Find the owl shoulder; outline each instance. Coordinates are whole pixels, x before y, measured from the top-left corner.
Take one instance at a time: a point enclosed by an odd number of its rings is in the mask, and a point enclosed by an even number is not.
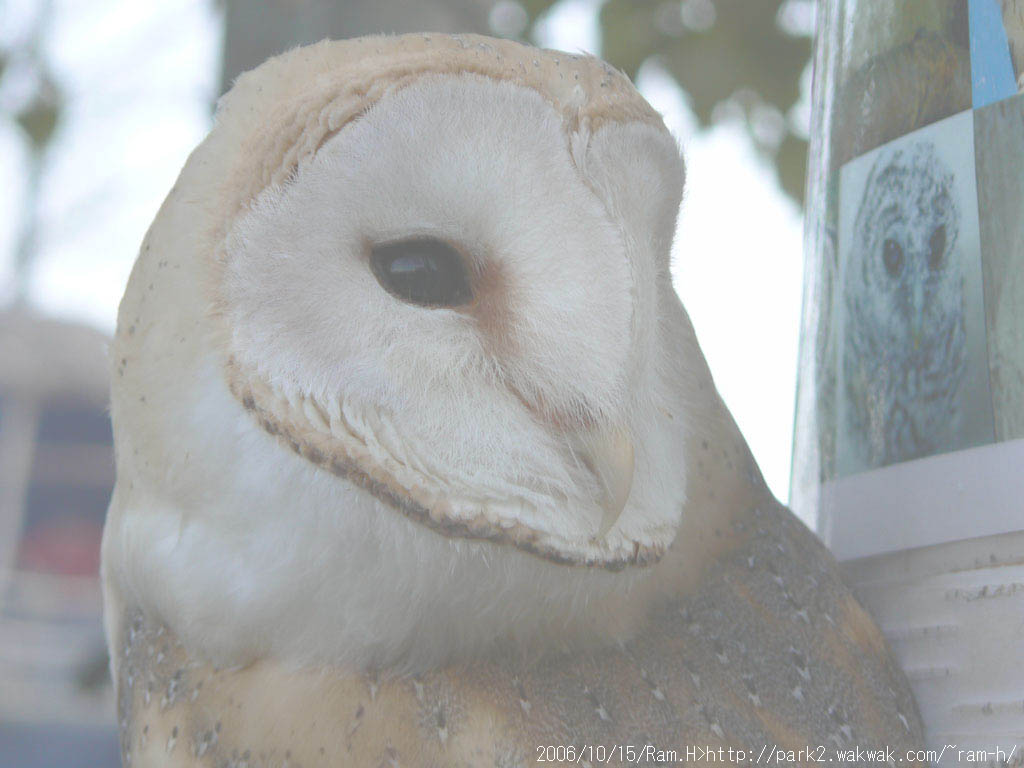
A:
[[[661,601],[630,642],[611,648],[467,662],[419,675],[343,674],[336,670],[294,669],[265,659],[240,668],[218,669],[192,659],[165,627],[134,611],[122,621],[118,691],[125,764],[191,766],[241,763],[297,766],[360,765],[533,765],[567,747],[621,747],[608,764],[628,764],[628,751],[651,745],[683,754],[687,746],[758,748],[764,744],[841,746],[887,744],[899,750],[919,747],[923,737],[914,704],[883,637],[840,579],[834,561],[817,539],[784,508],[756,508],[733,521],[735,540],[690,593]]]

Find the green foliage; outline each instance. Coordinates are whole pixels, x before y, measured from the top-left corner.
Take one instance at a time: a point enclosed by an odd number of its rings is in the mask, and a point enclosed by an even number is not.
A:
[[[15,115],[15,120],[25,133],[34,151],[39,153],[47,147],[57,125],[61,111],[61,101],[59,92],[54,84],[44,79],[40,86],[33,95],[29,102],[22,107]]]
[[[34,42],[29,41],[6,48],[0,48],[0,88],[5,87],[4,76],[9,72],[13,73],[12,63],[20,67],[19,76],[30,78],[32,86],[26,97],[19,98],[14,104],[8,104],[0,114],[0,119],[12,119],[22,129],[33,153],[38,155],[47,148],[61,117],[63,102],[61,91],[51,76],[48,64],[41,58]]]
[[[673,76],[685,92],[701,126],[709,126],[723,114],[740,114],[757,149],[774,163],[781,188],[799,203],[803,203],[807,146],[806,138],[794,132],[787,118],[800,96],[800,79],[811,57],[811,38],[784,31],[777,21],[784,0],[606,0],[600,9],[601,56],[634,79],[642,64],[653,57]],[[520,0],[533,25],[553,5],[555,0]]]

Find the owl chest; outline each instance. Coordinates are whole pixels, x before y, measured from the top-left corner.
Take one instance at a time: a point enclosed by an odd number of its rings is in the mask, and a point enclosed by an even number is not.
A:
[[[526,766],[569,759],[566,750],[599,750],[610,765],[627,764],[639,749],[675,750],[681,756],[694,745],[729,748],[753,744],[785,744],[798,735],[809,743],[850,744],[875,739],[912,748],[920,741],[920,728],[911,698],[877,630],[839,580],[830,561],[811,536],[783,534],[784,524],[767,516],[745,520],[747,543],[722,559],[691,595],[659,604],[640,633],[624,646],[594,651],[505,656],[414,675],[345,674],[329,669],[301,670],[265,660],[235,669],[218,669],[191,659],[169,631],[138,613],[126,617],[118,671],[119,713],[125,765],[398,766]]]

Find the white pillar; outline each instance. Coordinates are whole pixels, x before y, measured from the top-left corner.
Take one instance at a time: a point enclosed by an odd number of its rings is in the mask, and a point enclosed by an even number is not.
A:
[[[831,0],[820,5],[808,195],[804,327],[797,414],[792,495],[794,508],[813,519],[866,607],[874,614],[909,677],[925,722],[930,748],[946,750],[940,763],[978,761],[993,764],[1024,765],[1024,92],[1024,0],[979,0],[896,3]]]

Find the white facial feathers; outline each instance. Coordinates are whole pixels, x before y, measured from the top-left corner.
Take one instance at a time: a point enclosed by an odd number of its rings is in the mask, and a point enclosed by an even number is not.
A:
[[[650,392],[656,349],[657,279],[665,274],[668,241],[663,232],[674,221],[670,171],[650,173],[675,148],[670,138],[651,129],[585,138],[600,149],[573,157],[561,118],[537,92],[516,85],[465,75],[424,77],[375,105],[327,141],[287,184],[266,189],[229,233],[223,287],[233,358],[275,391],[314,400],[326,413],[337,401],[378,421],[347,425],[358,442],[377,442],[379,451],[402,466],[386,473],[437,522],[467,524],[484,539],[492,536],[483,528],[525,526],[532,549],[583,562],[628,561],[640,551],[656,556],[671,541],[679,511],[661,506],[624,512],[618,536],[606,536],[631,492],[633,459],[623,451],[580,451],[580,445],[620,445],[656,428],[634,394]],[[452,244],[463,254],[477,294],[469,308],[427,308],[402,301],[381,288],[367,264],[370,245],[426,237]]]

